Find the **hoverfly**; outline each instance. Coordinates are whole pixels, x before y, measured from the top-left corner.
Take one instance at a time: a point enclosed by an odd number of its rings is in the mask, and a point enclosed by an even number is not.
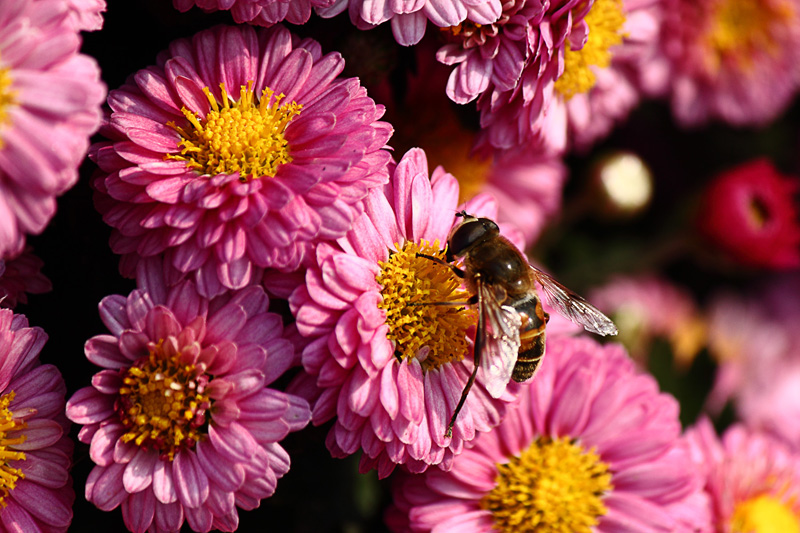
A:
[[[450,420],[445,437],[450,437],[456,419],[475,380],[479,368],[483,368],[487,377],[485,385],[492,398],[500,398],[511,378],[518,383],[530,380],[539,368],[545,353],[545,327],[550,316],[544,311],[535,286],[539,284],[546,302],[562,315],[592,332],[602,335],[617,335],[617,329],[613,322],[594,306],[544,272],[530,265],[523,254],[507,239],[500,234],[497,224],[488,218],[478,218],[461,211],[456,215],[464,220],[450,231],[447,244],[446,261],[423,254],[417,255],[447,266],[463,280],[472,297],[466,302],[430,302],[435,305],[477,304],[478,320],[474,349],[474,369],[464,388],[460,399]],[[463,269],[453,263],[458,258],[463,258]]]

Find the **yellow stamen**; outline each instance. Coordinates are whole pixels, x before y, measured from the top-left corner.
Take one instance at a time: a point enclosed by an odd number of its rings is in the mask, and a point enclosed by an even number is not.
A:
[[[386,312],[386,322],[389,327],[388,338],[395,343],[395,355],[403,360],[420,359],[423,369],[435,369],[445,363],[462,360],[467,351],[466,330],[477,322],[475,312],[462,306],[408,305],[413,303],[464,302],[469,298],[469,294],[461,288],[461,282],[448,267],[415,255],[420,252],[444,260],[444,253],[439,250],[438,239],[433,245],[408,242],[390,255],[388,261],[380,263],[381,273],[375,278],[382,287],[383,300],[378,306]]]
[[[508,463],[497,465],[498,471],[495,488],[482,499],[481,506],[493,514],[495,529],[502,532],[527,533],[590,533],[600,517],[608,513],[601,497],[612,489],[610,469],[592,449],[588,451],[564,436],[556,439],[540,438],[517,457],[512,457]]]
[[[794,9],[789,2],[763,2],[755,0],[719,0],[712,8],[710,28],[706,36],[707,61],[712,72],[716,71],[724,61],[732,62],[745,71],[749,71],[762,53],[773,54],[779,53],[780,47],[774,36],[780,34],[779,27],[793,24]]]
[[[731,521],[731,533],[800,533],[800,517],[797,506],[797,500],[792,503],[783,501],[772,495],[763,494],[740,503],[736,505]]]
[[[206,413],[210,407],[210,398],[204,391],[208,378],[193,365],[182,362],[180,352],[165,349],[163,340],[156,344],[151,344],[149,355],[142,358],[133,366],[122,372],[123,382],[117,407],[117,411],[123,424],[128,430],[120,439],[124,442],[134,442],[138,447],[158,449],[163,459],[173,460],[176,452],[183,448],[193,448],[198,441],[206,438],[207,422]]]
[[[20,468],[12,467],[10,463],[26,459],[24,452],[13,450],[14,446],[21,444],[27,439],[24,435],[20,435],[18,431],[27,427],[26,422],[14,418],[14,413],[8,408],[16,395],[13,391],[0,397],[0,508],[4,508],[8,505],[5,500],[8,495],[16,486],[17,480],[26,477]],[[11,432],[15,433],[15,437],[8,437]]]
[[[15,93],[11,88],[12,80],[9,68],[0,66],[0,149],[5,145],[1,134],[4,125],[10,122],[8,114],[8,109],[16,103]]]
[[[613,46],[620,44],[624,36],[621,31],[625,21],[625,17],[621,0],[596,0],[585,18],[589,30],[588,39],[584,46],[578,50],[572,50],[568,43],[565,52],[565,68],[561,76],[556,80],[554,89],[567,100],[577,94],[587,92],[595,86],[596,79],[591,67],[604,68],[610,66],[613,54],[610,50]]]
[[[182,138],[178,143],[181,155],[167,154],[166,158],[185,161],[188,167],[207,175],[240,173],[242,181],[264,177],[274,177],[281,165],[292,161],[288,144],[284,136],[285,131],[292,118],[300,113],[302,105],[295,102],[280,105],[283,93],[273,99],[274,91],[268,87],[263,90],[260,99],[256,103],[251,81],[246,86],[241,86],[239,100],[233,103],[226,90],[225,85],[221,83],[222,102],[220,106],[207,86],[203,90],[212,108],[202,119],[183,106],[182,111],[189,124],[181,127],[173,122],[167,124],[180,134]]]

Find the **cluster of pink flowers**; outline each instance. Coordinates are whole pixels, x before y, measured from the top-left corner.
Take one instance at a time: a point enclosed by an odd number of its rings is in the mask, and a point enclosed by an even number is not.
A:
[[[105,0],[0,0],[0,449],[5,457],[0,478],[0,531],[67,531],[73,517],[71,420],[91,471],[80,483],[85,499],[102,511],[114,511],[132,532],[236,531],[241,515],[274,495],[295,458],[284,439],[311,424],[326,430],[325,448],[334,459],[359,454],[359,472],[394,478],[386,522],[394,531],[797,532],[800,515],[800,338],[800,283],[795,271],[758,286],[746,297],[712,293],[706,315],[690,292],[656,275],[621,276],[592,292],[590,300],[618,321],[621,343],[601,344],[577,332],[581,312],[595,309],[558,283],[522,289],[527,275],[504,286],[485,272],[472,277],[453,262],[454,229],[471,215],[497,221],[498,241],[524,251],[553,243],[546,226],[560,214],[568,171],[565,155],[590,150],[645,98],[666,98],[680,127],[720,120],[736,126],[765,125],[784,110],[800,88],[800,0],[413,0],[173,0],[172,13],[228,11],[236,25],[221,24],[178,39],[107,95],[96,60],[80,53],[82,32],[102,30]],[[79,182],[78,168],[87,157],[93,165],[84,185],[111,234],[110,247],[135,289],[103,298],[98,311],[107,331],[84,342],[85,359],[100,368],[65,401],[67,388],[57,367],[38,361],[47,335],[11,309],[53,288],[30,244],[56,214],[56,199]],[[797,180],[761,158],[713,177],[700,192],[687,242],[709,245],[697,258],[745,277],[756,270],[796,270],[800,265]],[[642,368],[655,338],[667,338],[684,371],[704,345],[713,354],[718,374],[704,408],[713,415],[732,401],[737,421],[719,436],[705,417],[682,431],[679,404]],[[362,66],[311,37],[313,25],[296,32],[284,26],[345,13],[349,18],[314,23],[342,24],[355,34],[384,24],[391,45],[417,46],[402,79],[363,80],[350,73]],[[508,381],[518,354],[538,350],[543,362],[532,382]],[[590,186],[564,215],[564,226],[597,210]],[[505,380],[498,391],[497,367],[510,362]],[[497,271],[516,268],[511,259],[501,259]],[[361,46],[365,58],[382,52]]]

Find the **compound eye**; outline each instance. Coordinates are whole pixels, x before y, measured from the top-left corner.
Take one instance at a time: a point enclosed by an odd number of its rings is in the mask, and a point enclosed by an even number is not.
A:
[[[464,254],[466,250],[484,237],[487,233],[487,229],[480,219],[472,219],[464,222],[460,225],[453,229],[448,240],[448,256],[460,256]]]

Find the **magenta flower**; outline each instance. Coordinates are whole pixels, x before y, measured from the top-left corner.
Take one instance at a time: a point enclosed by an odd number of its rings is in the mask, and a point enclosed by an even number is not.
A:
[[[292,344],[282,336],[281,316],[268,312],[269,300],[261,287],[250,287],[209,300],[200,296],[190,280],[167,288],[158,268],[140,267],[139,288],[127,296],[107,296],[100,304],[100,315],[112,334],[98,335],[86,342],[86,358],[104,368],[92,378],[92,386],[78,390],[67,403],[67,417],[84,426],[78,436],[81,441],[90,444],[90,457],[96,464],[86,482],[86,498],[105,512],[120,506],[126,526],[132,531],[177,531],[185,521],[194,531],[235,530],[239,522],[236,507],[251,510],[274,492],[277,480],[289,470],[289,456],[277,442],[306,425],[311,415],[305,400],[267,387],[295,361]]]
[[[623,349],[613,345],[602,346],[587,338],[561,338],[548,341],[547,361],[533,381],[521,388],[517,409],[511,409],[499,427],[476,438],[472,446],[459,456],[448,473],[434,468],[421,475],[400,477],[394,488],[394,505],[386,519],[392,529],[399,531],[454,531],[621,532],[710,532],[707,501],[701,491],[702,481],[693,470],[688,447],[680,437],[677,402],[670,396],[659,393],[654,378],[637,372]]]
[[[530,56],[530,51],[527,40],[529,29],[538,26],[548,6],[547,2],[543,3],[539,0],[512,0],[504,3],[501,17],[489,24],[476,24],[470,21],[446,29],[444,33],[448,42],[437,51],[437,59],[443,64],[456,66],[448,79],[447,94],[453,101],[462,104],[472,101],[485,91],[491,83],[496,90],[504,91],[513,89],[519,81],[522,71]]]
[[[235,23],[248,23],[260,26],[268,27],[284,20],[293,24],[299,25],[308,22],[312,8],[327,8],[333,4],[335,0],[182,0],[173,0],[174,7],[182,12],[188,12],[194,5],[206,12],[212,12],[220,10],[230,10]]]
[[[110,93],[111,113],[103,132],[114,140],[94,145],[90,154],[104,172],[93,182],[98,192],[96,203],[106,222],[114,227],[110,246],[123,256],[121,271],[131,278],[140,259],[163,254],[176,279],[184,275],[193,275],[200,293],[210,297],[257,282],[262,268],[296,269],[317,241],[336,239],[346,232],[363,209],[363,201],[369,190],[387,182],[389,154],[383,149],[392,127],[378,120],[383,113],[354,78],[338,79],[345,63],[337,52],[323,56],[316,41],[299,41],[281,26],[258,31],[248,26],[216,28],[199,33],[190,40],[177,40],[159,58],[158,65],[138,72],[127,85]]]
[[[41,259],[32,253],[32,247],[27,247],[24,251],[15,257],[0,261],[0,307],[14,308],[19,303],[27,304],[27,293],[34,294],[42,294],[52,290],[52,285],[49,279],[40,272],[44,263]]]
[[[709,243],[736,261],[747,266],[775,269],[790,269],[800,266],[800,223],[798,219],[798,204],[794,196],[800,187],[800,178],[782,174],[768,160],[760,159],[739,166],[719,174],[706,189],[698,213],[697,227]]]
[[[105,88],[99,78],[99,68],[94,60],[78,53],[81,43],[80,37],[67,21],[70,14],[67,4],[59,0],[7,0],[0,5],[0,257],[22,252],[26,234],[40,234],[56,211],[56,198],[74,185],[78,178],[77,168],[86,154],[90,136],[100,125],[100,105],[105,95]]]
[[[10,310],[0,308],[0,449],[3,455],[2,475],[0,479],[0,530],[12,532],[65,532],[72,521],[72,506],[75,496],[69,471],[74,446],[68,435],[70,424],[64,414],[64,399],[66,388],[58,369],[51,365],[41,365],[37,357],[48,337],[39,327],[29,327],[25,316],[13,314]]]
[[[319,245],[315,261],[307,269],[305,281],[288,299],[300,334],[306,337],[301,359],[307,375],[295,388],[312,398],[313,423],[319,424],[335,418],[326,443],[333,456],[342,457],[362,449],[361,471],[376,467],[381,478],[387,476],[398,463],[417,473],[433,465],[448,469],[454,458],[478,432],[486,432],[500,422],[517,386],[512,384],[499,399],[490,398],[481,372],[454,426],[452,438],[445,436],[447,425],[473,366],[468,333],[477,320],[471,309],[446,306],[407,306],[412,301],[464,301],[468,295],[450,269],[415,255],[419,252],[444,257],[442,252],[458,208],[458,183],[439,166],[430,177],[424,152],[413,148],[402,157],[386,190],[373,192],[368,199],[365,214],[355,222],[353,229],[335,245]],[[467,204],[467,210],[493,216],[496,208],[483,194]]]
[[[678,121],[686,126],[699,125],[715,118],[736,125],[762,125],[778,116],[791,102],[797,91],[800,60],[800,3],[795,0],[767,0],[760,2],[743,2],[736,0],[665,0],[661,48],[670,71],[670,93],[673,113]]]
[[[800,456],[765,434],[750,431],[739,425],[728,428],[720,441],[708,420],[704,419],[687,431],[687,438],[691,446],[695,468],[705,479],[705,492],[709,495],[714,532],[753,532],[757,533],[780,532],[797,532],[800,522]]]

